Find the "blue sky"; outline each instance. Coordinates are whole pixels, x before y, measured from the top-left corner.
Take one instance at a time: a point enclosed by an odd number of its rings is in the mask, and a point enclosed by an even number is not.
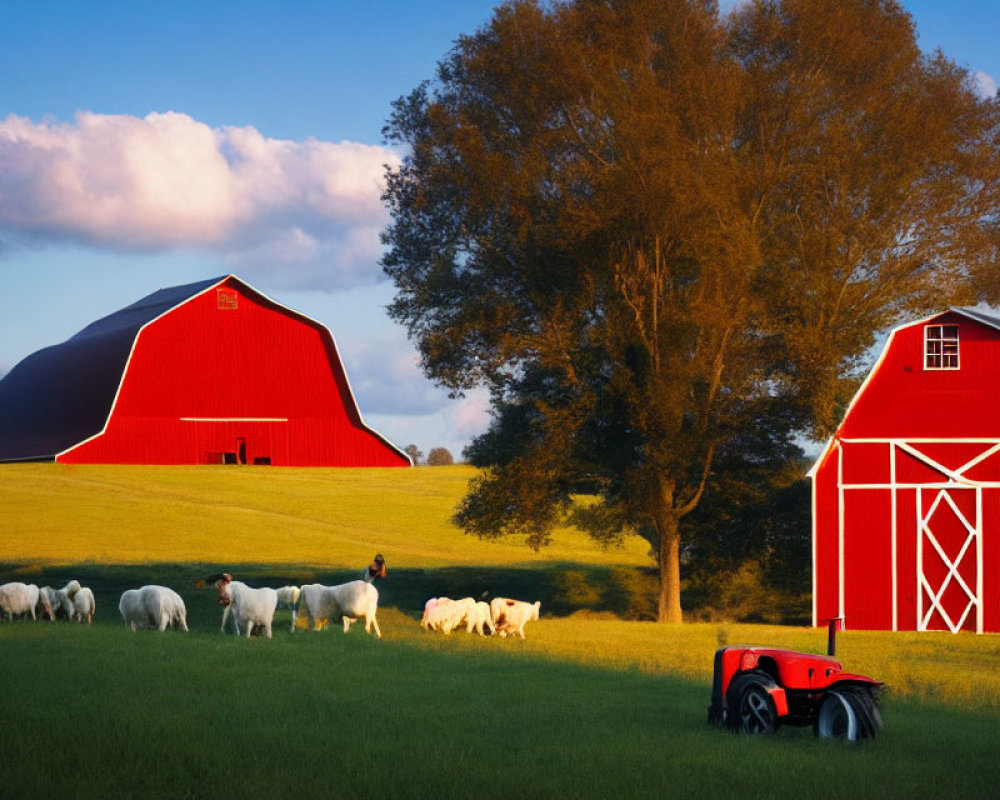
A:
[[[380,274],[378,233],[387,221],[378,199],[382,165],[397,156],[383,146],[381,131],[392,101],[429,77],[459,34],[471,32],[490,17],[493,0],[325,0],[214,2],[0,0],[0,376],[27,354],[68,338],[90,322],[159,288],[234,272],[265,293],[332,328],[366,421],[400,445],[446,446],[456,455],[488,423],[483,395],[452,401],[422,376],[404,332],[384,315],[393,290]],[[924,50],[939,48],[991,86],[1000,78],[1000,4],[994,0],[908,0]]]

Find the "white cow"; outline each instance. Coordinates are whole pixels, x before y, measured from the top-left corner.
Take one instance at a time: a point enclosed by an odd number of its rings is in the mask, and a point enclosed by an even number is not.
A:
[[[36,608],[39,602],[40,593],[37,585],[20,582],[10,582],[0,586],[0,614],[4,619],[12,620],[15,615],[20,616],[30,614],[33,620],[37,619]]]
[[[505,637],[509,634],[515,634],[524,639],[524,629],[526,622],[539,619],[540,607],[540,600],[533,604],[501,597],[493,599],[490,603],[491,618],[494,629],[501,637]]]
[[[473,627],[479,635],[491,635],[494,631],[492,624],[491,610],[489,604],[483,601],[479,601],[475,603],[475,608],[473,614]]]
[[[378,593],[373,585],[363,580],[357,580],[330,587],[319,584],[312,584],[300,587],[300,605],[304,605],[313,630],[320,630],[320,620],[342,621],[344,633],[348,632],[351,625],[360,617],[364,617],[366,631],[370,633],[374,629],[375,635],[380,638],[381,634],[376,618]]]
[[[155,585],[147,585],[138,589],[126,590],[120,597],[119,610],[125,624],[130,626],[133,631],[139,628],[165,630],[168,626],[179,627],[184,631],[188,632],[186,621],[186,608],[182,599],[175,591],[166,587]]]
[[[449,597],[433,597],[426,600],[420,624],[424,629],[429,630],[433,629],[431,623],[433,612],[436,607],[443,604],[453,602]]]
[[[426,603],[421,625],[426,629],[448,634],[464,625],[467,632],[472,632],[475,623],[476,609],[476,601],[470,597],[455,600],[443,598],[433,598]]]
[[[299,586],[288,585],[277,589],[278,608],[290,609],[291,613],[291,631],[294,632],[296,623],[301,591]]]
[[[272,625],[274,613],[278,602],[278,594],[274,589],[266,587],[253,588],[240,581],[236,581],[227,573],[222,573],[214,583],[219,591],[220,603],[226,606],[223,616],[222,629],[224,633],[227,614],[231,607],[237,635],[250,636],[255,625],[262,627],[266,638],[272,638]]]
[[[80,622],[86,621],[90,625],[96,609],[96,605],[94,595],[91,589],[87,587],[81,587],[74,595],[72,599],[73,609],[73,618]]]

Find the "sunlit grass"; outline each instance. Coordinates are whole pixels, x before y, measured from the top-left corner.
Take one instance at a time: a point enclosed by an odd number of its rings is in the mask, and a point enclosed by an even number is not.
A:
[[[208,562],[286,563],[361,568],[378,551],[385,553],[391,568],[413,566],[538,564],[575,561],[604,565],[650,565],[647,543],[634,539],[621,548],[604,550],[573,527],[557,531],[553,545],[535,554],[518,541],[484,542],[466,535],[449,521],[475,470],[466,466],[404,469],[281,469],[265,467],[172,467],[28,464],[0,466],[0,561],[38,560],[52,563]]]
[[[539,657],[659,675],[671,675],[709,684],[712,674],[712,652],[722,644],[756,644],[816,653],[826,653],[826,632],[818,629],[780,626],[692,623],[676,626],[571,617],[560,619],[543,619],[528,626],[526,642],[518,643],[519,652]],[[847,671],[871,676],[886,683],[886,697],[908,699],[1000,714],[1000,637],[968,634],[847,631],[839,634],[836,655]],[[482,640],[456,640],[456,645],[425,637],[420,642],[423,646],[489,648],[494,645]]]
[[[650,624],[548,619],[529,625],[527,641],[425,633],[411,615],[388,607],[380,612],[385,637],[378,641],[359,630],[289,633],[281,625],[272,640],[241,640],[217,633],[218,610],[209,592],[187,591],[192,633],[131,632],[106,616],[92,626],[24,622],[0,626],[0,710],[5,724],[0,727],[0,797],[339,797],[378,798],[697,797],[916,797],[992,798],[1000,771],[994,752],[1000,721],[994,709],[955,708],[891,696],[882,708],[887,728],[877,740],[854,746],[815,740],[809,730],[783,729],[771,739],[734,736],[706,725],[711,657],[717,633],[708,624],[679,629]],[[735,626],[729,632],[752,637],[776,634],[773,628]],[[788,644],[814,643],[816,631],[792,630]],[[845,637],[844,650],[856,648],[854,637]]]

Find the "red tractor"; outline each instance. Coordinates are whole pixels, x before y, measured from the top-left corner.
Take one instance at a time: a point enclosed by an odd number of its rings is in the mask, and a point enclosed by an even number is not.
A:
[[[711,703],[708,712],[708,722],[739,732],[752,733],[773,733],[782,725],[812,726],[816,735],[825,738],[838,738],[852,741],[876,736],[883,726],[878,706],[878,695],[883,683],[869,677],[843,672],[840,662],[834,658],[837,620],[830,620],[827,656],[764,647],[728,646],[716,650]]]

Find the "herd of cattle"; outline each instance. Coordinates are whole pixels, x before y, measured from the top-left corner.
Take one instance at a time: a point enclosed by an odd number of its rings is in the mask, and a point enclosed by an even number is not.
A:
[[[358,619],[364,619],[366,632],[382,637],[376,618],[378,593],[373,584],[376,578],[385,577],[385,563],[379,555],[360,579],[333,586],[318,584],[272,588],[253,588],[224,572],[205,579],[216,587],[220,604],[224,607],[221,628],[224,633],[230,616],[237,635],[261,635],[271,638],[274,615],[278,607],[291,609],[291,631],[295,632],[298,616],[304,612],[313,630],[318,630],[327,622],[342,622],[345,633]],[[539,618],[540,602],[530,603],[499,597],[488,603],[469,597],[457,600],[436,596],[426,602],[420,624],[424,629],[448,634],[460,628],[483,635],[516,635],[523,639],[525,623]],[[72,579],[61,590],[17,582],[0,585],[0,615],[5,621],[17,616],[54,620],[58,617],[90,623],[96,610],[93,591]],[[133,630],[178,628],[188,632],[186,606],[178,593],[165,586],[148,585],[125,591],[120,598],[119,611],[125,624]]]

